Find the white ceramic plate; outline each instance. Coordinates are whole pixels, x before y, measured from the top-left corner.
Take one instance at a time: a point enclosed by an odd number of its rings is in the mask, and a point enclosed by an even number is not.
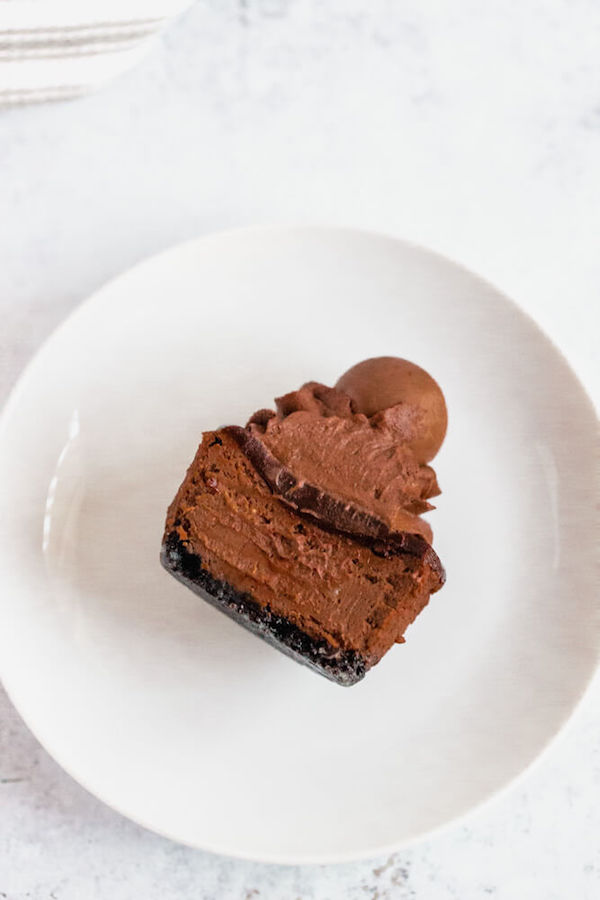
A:
[[[279,862],[328,862],[373,855],[395,848],[456,818],[513,780],[555,735],[581,696],[597,662],[600,626],[593,581],[596,420],[589,400],[561,356],[528,318],[490,286],[445,259],[393,239],[345,230],[276,228],[233,232],[188,243],[141,264],[100,291],[59,328],[25,372],[5,411],[0,436],[0,572],[2,675],[11,697],[35,735],[69,773],[103,801],[133,819],[181,842],[237,856]],[[382,354],[409,357],[430,371],[444,387],[451,427],[435,466],[444,492],[432,517],[437,549],[447,569],[447,583],[397,647],[358,686],[342,689],[287,659],[194,596],[160,569],[159,552],[165,511],[206,428],[245,420],[250,412],[311,378],[331,384],[348,366],[365,357]]]

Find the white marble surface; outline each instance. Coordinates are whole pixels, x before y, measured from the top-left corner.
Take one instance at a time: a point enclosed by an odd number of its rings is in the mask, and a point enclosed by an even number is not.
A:
[[[594,0],[459,1],[395,0],[202,0],[166,33],[145,63],[96,96],[66,104],[0,113],[0,219],[2,259],[0,270],[0,401],[44,336],[89,292],[142,257],[182,239],[212,230],[258,221],[313,221],[351,224],[389,231],[428,245],[465,263],[511,294],[561,347],[600,406],[600,8]],[[185,900],[308,900],[414,898],[421,900],[562,900],[600,897],[600,682],[598,678],[567,731],[522,782],[466,821],[393,857],[345,866],[288,868],[238,862],[180,847],[146,832],[104,807],[64,774],[33,739],[3,693],[0,697],[0,897],[12,900],[112,900],[181,898]]]

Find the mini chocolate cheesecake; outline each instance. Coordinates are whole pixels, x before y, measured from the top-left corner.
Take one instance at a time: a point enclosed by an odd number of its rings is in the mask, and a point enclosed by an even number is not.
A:
[[[435,474],[428,464],[438,450],[446,431],[446,408],[440,388],[422,369],[402,360],[383,358],[358,364],[341,378],[335,389],[313,382],[276,400],[276,410],[258,410],[244,428],[234,425],[207,432],[168,511],[161,556],[164,567],[192,590],[282,651],[341,685],[355,684],[396,643],[403,642],[405,630],[444,583],[444,570],[432,546],[431,528],[420,516],[432,507],[428,500],[440,493]]]

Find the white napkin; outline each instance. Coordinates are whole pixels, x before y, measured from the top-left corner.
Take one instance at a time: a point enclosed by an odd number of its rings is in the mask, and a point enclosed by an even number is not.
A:
[[[136,64],[151,48],[155,37],[168,21],[190,5],[193,0],[0,0],[0,105],[8,105],[71,98],[91,90]]]

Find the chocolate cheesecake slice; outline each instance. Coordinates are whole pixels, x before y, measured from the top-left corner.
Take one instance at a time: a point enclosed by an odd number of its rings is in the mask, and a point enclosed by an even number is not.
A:
[[[245,428],[230,426],[206,433],[167,515],[161,558],[166,569],[192,590],[290,656],[340,684],[353,685],[391,648],[444,582],[444,570],[431,545],[431,529],[419,515],[432,507],[428,499],[439,493],[435,472],[426,463],[443,439],[431,433],[431,414],[425,392],[408,400],[407,371],[425,374],[429,393],[442,396],[437,384],[422,370],[403,361],[386,358],[377,361],[379,372],[367,375],[374,391],[381,379],[397,381],[392,404],[366,415],[364,398],[356,399],[353,384],[343,390],[343,382],[365,362],[346,374],[335,389],[313,382],[277,400],[275,410],[261,410],[252,416]]]

